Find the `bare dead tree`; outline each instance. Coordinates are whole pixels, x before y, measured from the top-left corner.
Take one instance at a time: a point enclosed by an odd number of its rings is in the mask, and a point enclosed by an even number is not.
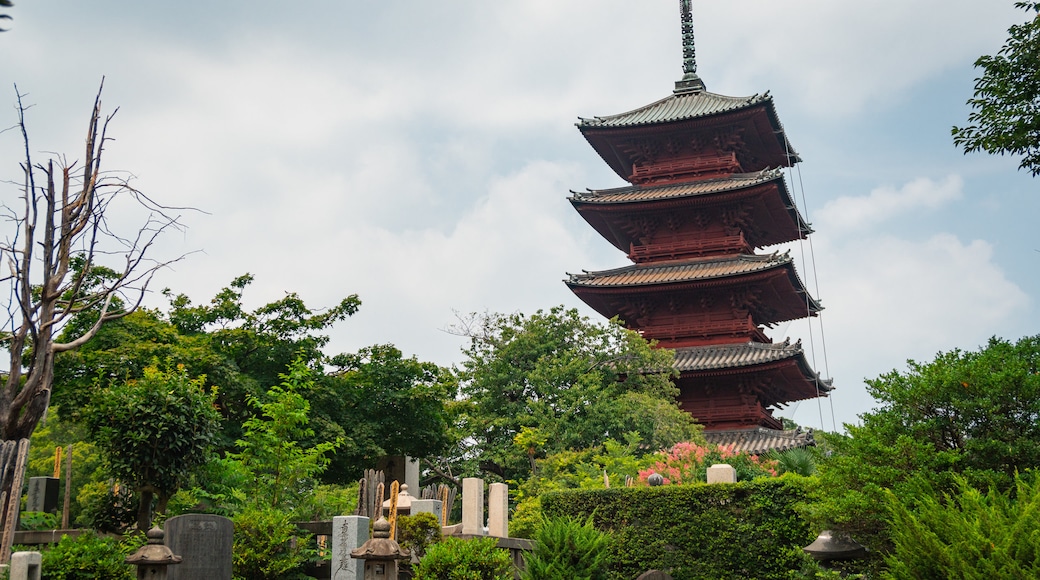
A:
[[[0,257],[9,265],[9,273],[0,280],[8,286],[7,319],[0,337],[0,347],[5,347],[10,357],[9,368],[0,393],[0,440],[28,438],[48,409],[52,386],[55,354],[78,348],[95,336],[103,324],[129,314],[139,307],[155,272],[174,261],[158,262],[147,256],[160,234],[171,228],[180,228],[179,219],[130,185],[128,176],[101,170],[107,127],[115,112],[101,118],[101,87],[97,94],[87,131],[84,160],[71,162],[59,154],[41,163],[34,162],[30,149],[23,99],[16,86],[18,122],[24,145],[20,207],[4,205],[1,217],[14,227],[0,243]],[[113,231],[106,215],[114,203],[126,200],[139,204],[148,215],[134,234],[125,237]],[[73,333],[68,325],[79,314],[89,322],[77,324]]]

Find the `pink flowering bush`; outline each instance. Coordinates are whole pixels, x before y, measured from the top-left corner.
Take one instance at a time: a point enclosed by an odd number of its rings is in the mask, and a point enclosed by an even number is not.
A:
[[[676,443],[670,450],[660,452],[650,468],[639,471],[639,479],[645,486],[649,476],[654,473],[662,474],[666,484],[679,484],[702,483],[706,481],[706,473],[709,466],[717,464],[728,464],[735,467],[738,481],[749,480],[759,477],[775,477],[779,474],[777,461],[763,458],[743,452],[734,452],[731,446],[722,447],[710,444],[703,446],[689,442]]]

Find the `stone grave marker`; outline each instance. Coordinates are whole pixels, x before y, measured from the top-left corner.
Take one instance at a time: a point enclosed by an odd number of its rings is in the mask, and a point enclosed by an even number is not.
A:
[[[206,514],[187,514],[167,519],[165,526],[165,544],[174,554],[182,557],[182,563],[169,567],[168,580],[232,580],[232,551],[234,526],[231,520],[221,516]]]
[[[468,535],[484,535],[484,480],[479,478],[463,478],[463,494],[462,533]]]
[[[331,580],[362,580],[364,571],[363,562],[350,557],[351,552],[364,544],[369,538],[369,518],[362,516],[338,516],[333,518],[332,554],[331,559],[332,570],[331,575]]]
[[[56,513],[59,505],[59,479],[52,477],[32,477],[29,481],[26,511],[31,512],[39,512]]]

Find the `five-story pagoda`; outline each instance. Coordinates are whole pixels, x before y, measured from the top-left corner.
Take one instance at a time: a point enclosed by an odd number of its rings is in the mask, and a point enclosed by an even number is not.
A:
[[[780,169],[800,161],[787,139],[769,94],[733,98],[708,92],[696,72],[691,0],[681,0],[685,74],[669,97],[620,115],[579,119],[578,129],[609,166],[630,185],[625,187],[574,193],[571,202],[585,220],[635,264],[617,269],[573,275],[566,282],[579,298],[606,317],[618,316],[629,327],[675,351],[680,405],[705,426],[709,440],[752,451],[805,445],[805,435],[786,432],[771,411],[792,402],[825,395],[832,387],[810,368],[800,344],[773,343],[763,328],[817,314],[823,307],[807,292],[788,254],[756,253],[757,249],[806,238],[812,231],[797,210]]]

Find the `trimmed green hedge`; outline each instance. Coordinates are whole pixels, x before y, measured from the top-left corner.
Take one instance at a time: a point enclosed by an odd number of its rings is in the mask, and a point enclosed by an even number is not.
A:
[[[629,580],[650,569],[668,570],[676,580],[762,579],[785,578],[802,563],[797,548],[810,544],[815,537],[807,523],[794,512],[793,505],[805,499],[806,481],[797,475],[720,485],[694,485],[561,491],[544,495],[540,498],[544,515],[551,518],[567,516],[583,519],[592,517],[595,526],[613,536],[611,578]]]

